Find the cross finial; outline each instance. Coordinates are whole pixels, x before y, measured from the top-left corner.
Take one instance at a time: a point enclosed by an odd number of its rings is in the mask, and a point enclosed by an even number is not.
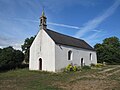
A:
[[[42,6],[43,10],[42,11],[42,16],[45,16],[44,10],[44,6]]]

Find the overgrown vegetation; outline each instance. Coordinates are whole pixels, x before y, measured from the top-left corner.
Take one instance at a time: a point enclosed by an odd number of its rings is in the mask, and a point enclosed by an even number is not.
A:
[[[85,66],[80,66],[74,65],[71,63],[72,64],[68,64],[68,66],[67,66],[63,69],[60,71],[68,72],[75,71],[73,72],[79,71],[86,70],[94,68],[98,69],[96,68],[101,68],[107,65],[101,63],[93,64],[93,62],[90,66],[84,65]]]
[[[120,64],[120,42],[119,38],[115,37],[112,37],[104,39],[102,44],[99,43],[94,46],[94,47],[97,52],[98,63],[101,63],[106,62],[108,64]]]
[[[92,62],[91,67],[93,67],[100,68],[105,66],[106,65],[101,63],[93,64]]]
[[[7,48],[0,49],[0,71],[5,70],[9,70],[20,66],[24,59],[24,55],[20,50],[16,50],[11,47],[5,47]]]
[[[69,66],[65,66],[67,67],[63,70],[67,72],[74,71],[75,72],[76,71],[80,71],[82,69],[80,68],[82,67],[78,66],[72,64],[67,65]]]

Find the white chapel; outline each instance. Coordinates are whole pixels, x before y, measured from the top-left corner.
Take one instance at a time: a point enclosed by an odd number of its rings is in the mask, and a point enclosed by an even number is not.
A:
[[[29,70],[39,70],[48,71],[57,72],[66,67],[67,65],[72,63],[74,65],[81,66],[88,65],[93,64],[91,63],[97,64],[97,59],[96,52],[88,43],[83,40],[69,36],[53,31],[49,29],[47,29],[46,17],[44,12],[43,10],[42,15],[40,18],[40,29],[35,38],[30,48],[29,68]]]

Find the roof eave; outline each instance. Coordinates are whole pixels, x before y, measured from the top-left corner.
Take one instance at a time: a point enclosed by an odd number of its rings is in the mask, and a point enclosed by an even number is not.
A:
[[[96,53],[96,50],[94,49],[90,49],[81,47],[70,45],[59,43],[58,43],[54,41],[56,45],[63,45],[73,47],[81,49],[83,49],[91,51],[95,51]]]

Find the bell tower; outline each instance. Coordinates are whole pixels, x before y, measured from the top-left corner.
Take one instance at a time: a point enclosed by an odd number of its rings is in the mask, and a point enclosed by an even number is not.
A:
[[[40,29],[42,29],[46,30],[47,28],[46,19],[47,19],[45,15],[44,10],[42,12],[42,16],[40,18]]]

